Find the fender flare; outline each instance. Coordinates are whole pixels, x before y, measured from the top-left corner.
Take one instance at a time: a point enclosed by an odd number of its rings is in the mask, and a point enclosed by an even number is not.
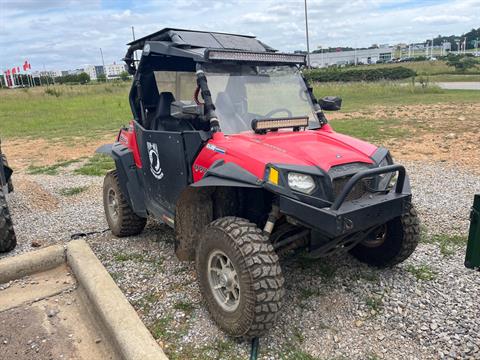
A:
[[[238,187],[261,188],[263,187],[264,180],[256,177],[255,175],[236,164],[231,162],[227,163],[223,160],[218,160],[211,165],[201,180],[190,185],[192,187],[212,187],[219,186]]]
[[[113,158],[112,149],[114,144],[104,144],[95,150],[95,153],[100,154],[104,154],[109,156]]]
[[[140,184],[140,179],[138,175],[132,151],[123,144],[116,142],[117,143],[103,145],[96,150],[95,153],[102,154],[109,156],[114,160],[120,184],[120,187],[128,203],[136,214],[141,217],[147,217],[148,214],[146,209],[145,196],[141,189],[143,188]]]

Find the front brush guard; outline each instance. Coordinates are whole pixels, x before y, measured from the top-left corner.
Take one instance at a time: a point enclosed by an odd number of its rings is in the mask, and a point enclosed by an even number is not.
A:
[[[404,167],[400,165],[391,165],[383,167],[365,170],[354,175],[347,183],[330,207],[317,207],[287,196],[280,196],[279,203],[281,212],[294,218],[330,238],[334,238],[367,229],[373,226],[380,225],[404,214],[408,205],[411,201],[411,195],[408,190],[404,193],[406,178],[406,172]],[[347,196],[358,182],[364,178],[392,172],[399,172],[395,189],[380,193],[374,193],[356,200],[346,201]]]

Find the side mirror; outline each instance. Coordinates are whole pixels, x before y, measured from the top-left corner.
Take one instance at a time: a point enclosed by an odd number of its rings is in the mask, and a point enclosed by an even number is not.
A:
[[[334,96],[327,96],[320,99],[319,104],[322,109],[322,110],[333,111],[341,110],[342,98]]]
[[[198,104],[193,101],[175,101],[171,103],[170,112],[171,116],[178,119],[193,120],[199,117],[204,115],[204,109],[203,105]]]

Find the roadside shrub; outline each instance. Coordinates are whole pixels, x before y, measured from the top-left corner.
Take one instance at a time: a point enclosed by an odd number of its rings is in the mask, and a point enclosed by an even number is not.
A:
[[[320,69],[306,70],[304,74],[307,80],[319,82],[342,82],[365,81],[394,80],[404,79],[416,76],[416,71],[400,66],[397,67],[362,69],[340,69],[336,68]]]
[[[44,92],[45,92],[45,94],[57,97],[61,96],[61,91],[53,87],[47,87]]]

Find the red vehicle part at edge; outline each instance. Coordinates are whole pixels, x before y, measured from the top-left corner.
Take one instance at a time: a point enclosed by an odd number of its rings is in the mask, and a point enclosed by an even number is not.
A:
[[[266,165],[270,163],[312,166],[317,166],[327,171],[334,166],[342,164],[356,162],[371,164],[374,163],[370,157],[378,148],[374,145],[333,131],[329,125],[324,125],[321,129],[295,132],[291,131],[282,131],[270,132],[263,135],[247,132],[226,136],[222,133],[215,133],[212,138],[200,152],[195,161],[192,169],[194,182],[201,180],[209,167],[217,160],[223,160],[227,162],[232,162],[253,174],[258,178],[263,179]]]
[[[134,130],[134,124],[132,120],[128,129],[122,129],[118,136],[117,141],[128,148],[132,151],[135,163],[138,168],[142,168],[142,164],[140,154],[136,137],[136,134]]]

